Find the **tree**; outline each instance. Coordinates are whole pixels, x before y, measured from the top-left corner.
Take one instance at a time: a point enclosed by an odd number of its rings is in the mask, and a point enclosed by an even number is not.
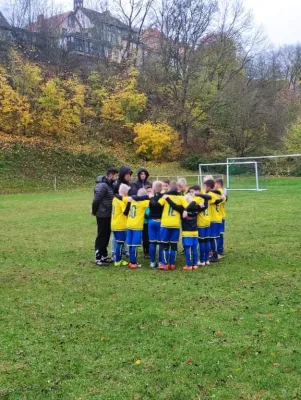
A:
[[[30,106],[28,101],[26,97],[21,95],[11,87],[8,83],[6,76],[6,71],[2,68],[0,68],[0,130],[6,133],[15,134],[26,134],[26,130],[29,125],[32,121],[32,117],[30,111]]]
[[[132,61],[134,66],[135,66],[139,57],[139,49],[141,45],[141,41],[140,41],[144,26],[152,6],[155,0],[113,0],[114,6],[114,10],[117,14],[120,19],[127,25],[128,29],[126,33],[126,43],[123,52],[122,57],[124,61],[130,60]]]
[[[145,109],[147,98],[144,93],[140,93],[137,89],[137,78],[139,75],[138,71],[134,69],[129,69],[126,74],[120,75],[117,80],[116,86],[112,93],[104,100],[102,105],[101,116],[105,119],[128,125],[138,122],[144,109]]]
[[[147,159],[150,159],[158,161],[169,161],[174,160],[181,154],[181,144],[179,134],[171,127],[165,123],[154,124],[150,122],[144,122],[146,123],[137,124],[134,128],[134,132],[137,136],[133,141],[138,145],[136,153],[143,156]]]

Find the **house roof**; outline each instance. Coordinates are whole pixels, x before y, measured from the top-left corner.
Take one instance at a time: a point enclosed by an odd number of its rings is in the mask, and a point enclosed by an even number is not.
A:
[[[25,29],[32,31],[40,31],[47,27],[47,29],[58,29],[69,15],[73,14],[73,12],[72,11],[68,11],[48,18],[44,18],[44,16],[41,16],[37,21],[26,26]]]
[[[123,29],[128,29],[128,26],[118,19],[114,17],[107,11],[101,13],[90,9],[85,8],[81,8],[82,12],[87,16],[94,25],[97,25],[103,23],[116,26]]]
[[[5,18],[1,12],[0,13],[0,27],[8,28],[12,27],[10,25]]]

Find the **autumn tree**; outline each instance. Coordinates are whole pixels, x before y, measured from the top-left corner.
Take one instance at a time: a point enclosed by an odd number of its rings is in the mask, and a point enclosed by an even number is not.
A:
[[[26,134],[27,128],[32,121],[32,117],[30,111],[30,106],[27,98],[23,96],[16,91],[10,86],[6,77],[6,71],[2,68],[0,68],[0,130],[5,133],[14,134]]]
[[[172,127],[165,123],[158,123],[156,124],[149,122],[138,124],[134,127],[134,133],[137,135],[134,141],[137,145],[136,153],[148,159],[159,161],[171,161],[177,159],[181,152],[181,143],[179,135]]]

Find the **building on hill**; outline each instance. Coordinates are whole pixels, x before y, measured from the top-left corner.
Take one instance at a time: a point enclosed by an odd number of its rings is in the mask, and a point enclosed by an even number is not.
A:
[[[7,21],[1,12],[0,13],[0,36],[4,38],[12,38],[12,31],[13,29]]]
[[[36,33],[46,33],[57,39],[57,44],[69,53],[75,53],[89,56],[93,56],[119,63],[123,60],[136,56],[138,61],[142,59],[142,52],[143,46],[139,38],[138,33],[116,18],[111,15],[108,11],[104,12],[99,12],[83,7],[83,0],[74,0],[74,10],[46,18],[42,15],[38,16],[37,21],[25,27],[28,31]]]

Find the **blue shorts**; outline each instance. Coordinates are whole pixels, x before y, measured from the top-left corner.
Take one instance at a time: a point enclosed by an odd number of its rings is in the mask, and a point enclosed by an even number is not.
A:
[[[160,232],[161,243],[178,243],[180,236],[180,229],[178,228],[171,228],[161,227]]]
[[[156,220],[150,219],[148,223],[148,228],[149,242],[155,242],[159,243],[160,241],[160,230],[161,228],[160,223],[161,225],[160,220]]]
[[[222,221],[220,233],[223,234],[225,233],[225,219],[222,219]]]
[[[223,224],[215,222],[211,222],[210,229],[210,238],[212,238],[212,239],[216,238],[220,236],[221,226]]]
[[[122,231],[113,231],[114,239],[115,237],[116,242],[120,243],[124,243],[126,240],[126,230]]]
[[[126,232],[126,242],[128,246],[141,246],[142,240],[142,230],[137,230],[127,229]]]
[[[183,247],[193,247],[198,246],[198,237],[182,237],[182,241]]]
[[[198,228],[198,239],[201,239],[202,240],[210,238],[210,227],[205,227],[203,228]]]

